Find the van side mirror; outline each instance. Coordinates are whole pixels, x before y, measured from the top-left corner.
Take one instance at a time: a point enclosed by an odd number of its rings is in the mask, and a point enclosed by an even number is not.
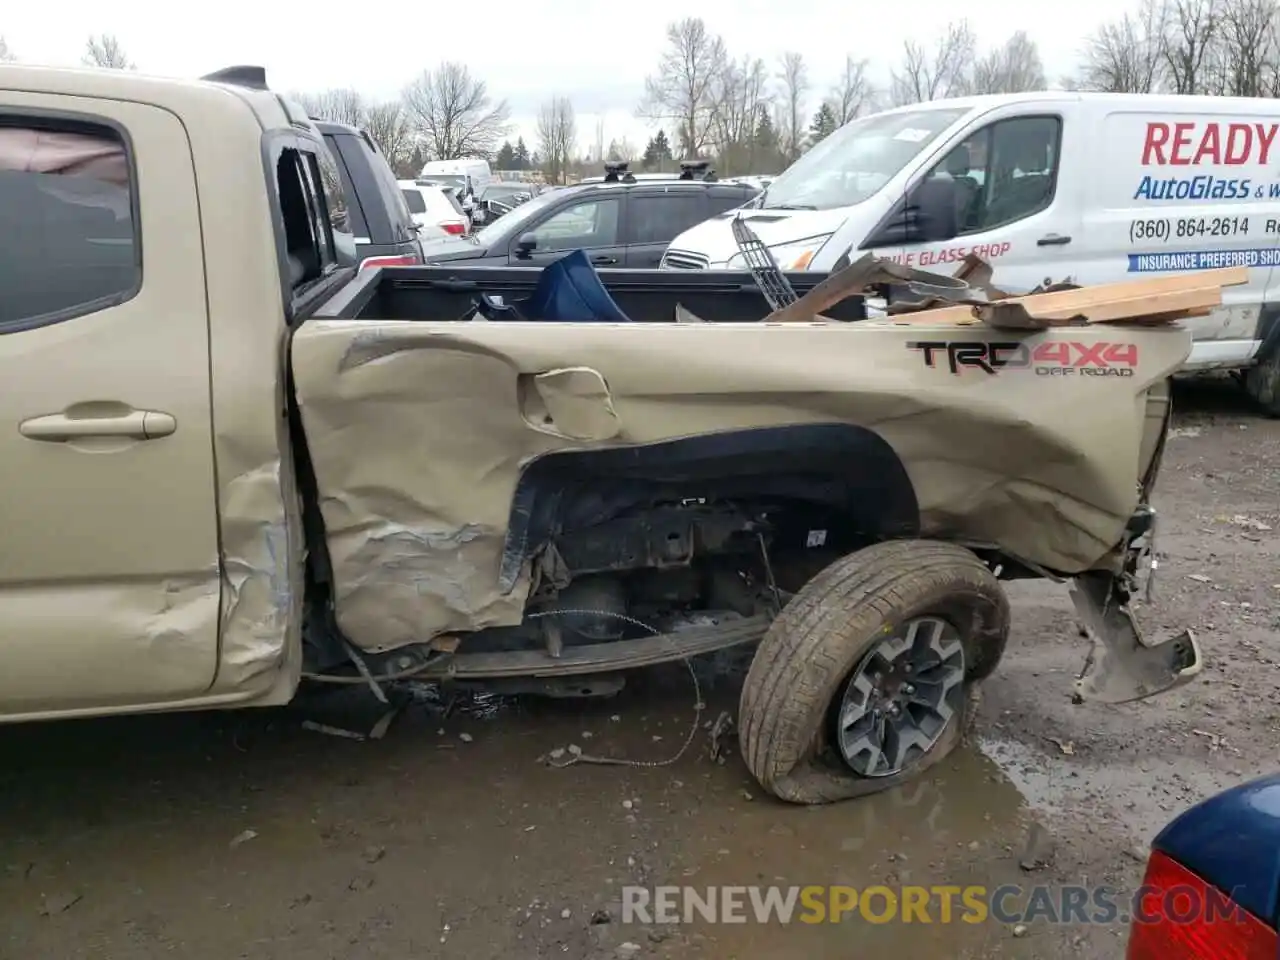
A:
[[[899,203],[862,247],[869,248],[950,240],[960,231],[957,213],[957,186],[953,180],[940,178],[929,178],[916,185],[903,202]]]
[[[537,248],[537,243],[536,236],[532,233],[525,233],[518,238],[516,245],[516,256],[520,258],[528,258],[533,250]]]

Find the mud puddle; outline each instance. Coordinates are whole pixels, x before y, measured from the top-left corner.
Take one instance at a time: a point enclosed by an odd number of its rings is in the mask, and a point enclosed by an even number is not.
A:
[[[364,698],[335,694],[286,711],[137,718],[0,730],[0,916],[4,917],[0,956],[151,958],[163,949],[194,958],[433,957],[845,957],[851,949],[908,948],[912,957],[1034,956],[1035,930],[1021,940],[1000,924],[875,923],[855,912],[841,922],[790,922],[708,923],[695,913],[674,924],[623,914],[624,887],[779,887],[1027,883],[1018,865],[1028,821],[1018,790],[980,752],[961,750],[929,780],[861,802],[816,809],[783,806],[762,796],[736,756],[736,735],[712,736],[716,719],[735,708],[741,665],[731,660],[699,665],[699,712],[689,674],[680,666],[644,673],[618,697],[595,702],[415,693],[381,740],[358,741],[301,727],[304,721],[358,733],[370,731],[383,709]],[[574,755],[570,749],[637,764],[551,766]],[[696,715],[697,733],[681,753]]]

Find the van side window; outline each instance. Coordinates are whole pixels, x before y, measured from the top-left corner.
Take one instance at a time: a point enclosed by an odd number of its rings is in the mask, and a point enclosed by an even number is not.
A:
[[[950,182],[955,200],[957,235],[984,232],[1022,219],[1046,209],[1053,201],[1060,154],[1061,122],[1057,116],[1017,117],[996,122],[976,132],[948,153],[925,179],[935,183]]]
[[[137,294],[142,284],[142,259],[134,203],[136,183],[127,145],[115,130],[95,124],[0,116],[0,208],[6,228],[0,231],[0,333],[65,320],[125,303]]]

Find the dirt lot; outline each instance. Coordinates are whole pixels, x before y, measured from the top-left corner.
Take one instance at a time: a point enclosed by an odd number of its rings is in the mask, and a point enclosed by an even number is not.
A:
[[[1175,811],[1220,787],[1275,769],[1280,737],[1275,675],[1280,649],[1279,423],[1258,419],[1226,388],[1202,385],[1180,390],[1177,434],[1170,442],[1157,501],[1162,517],[1162,562],[1155,602],[1141,612],[1149,632],[1194,627],[1210,663],[1202,680],[1153,702],[1110,708],[1071,705],[1068,689],[1085,651],[1074,634],[1065,588],[1038,584],[1015,588],[1015,633],[1002,667],[985,688],[976,740],[914,789],[823,809],[789,808],[762,798],[731,748],[723,763],[713,760],[705,726],[681,758],[667,765],[551,767],[546,760],[572,745],[593,754],[662,761],[676,753],[688,732],[696,696],[684,667],[651,672],[612,701],[557,703],[468,699],[446,713],[426,696],[399,717],[384,739],[360,743],[301,728],[306,718],[366,731],[379,714],[337,702],[287,711],[160,717],[0,730],[0,958],[155,958],[286,960],[448,958],[754,958],[818,960],[886,952],[917,958],[1122,957],[1123,927],[886,924],[663,926],[620,923],[617,901],[622,884],[797,884],[1138,883],[1145,840]],[[741,669],[725,660],[699,669],[707,723],[735,705]]]

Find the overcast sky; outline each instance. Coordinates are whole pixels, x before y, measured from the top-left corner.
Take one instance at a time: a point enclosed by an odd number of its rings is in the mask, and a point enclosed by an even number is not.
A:
[[[694,11],[724,38],[732,55],[751,53],[773,64],[787,50],[802,52],[808,64],[812,88],[809,112],[840,73],[846,54],[869,58],[877,78],[883,83],[906,38],[930,39],[948,20],[967,16],[983,44],[994,44],[1021,28],[1037,42],[1051,81],[1073,70],[1085,36],[1105,19],[1117,16],[1130,5],[1122,0],[1072,0],[1069,6],[1008,0],[911,0],[903,4],[856,4],[835,0],[784,3],[779,0],[707,0],[695,5],[675,0],[636,0],[590,4],[557,0],[533,3],[502,0],[454,5],[390,6],[322,0],[308,5],[225,0],[208,4],[158,4],[136,0],[63,0],[59,3],[9,3],[0,14],[0,34],[23,61],[76,65],[89,33],[114,32],[131,58],[146,72],[192,76],[234,63],[264,64],[273,88],[298,91],[350,86],[374,97],[392,97],[417,73],[446,59],[461,60],[486,81],[494,96],[508,99],[517,128],[531,141],[538,104],[554,95],[571,96],[579,116],[579,148],[594,142],[597,118],[604,117],[605,140],[626,137],[640,144],[652,131],[631,116],[663,48],[665,25]]]

